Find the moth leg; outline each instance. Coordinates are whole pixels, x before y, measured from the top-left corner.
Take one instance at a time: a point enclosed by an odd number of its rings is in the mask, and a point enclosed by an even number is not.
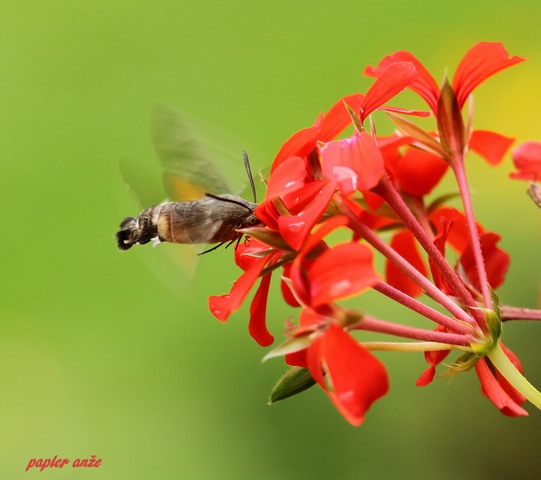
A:
[[[207,253],[211,252],[217,249],[222,246],[222,245],[227,242],[221,242],[215,246],[200,253],[198,253],[198,256],[200,256]]]

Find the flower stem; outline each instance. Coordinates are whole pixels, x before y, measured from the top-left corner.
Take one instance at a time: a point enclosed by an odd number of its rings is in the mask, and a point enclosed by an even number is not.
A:
[[[488,357],[496,368],[516,390],[522,394],[527,400],[541,410],[541,394],[518,370],[505,353],[502,348],[500,343],[497,343],[488,355]]]
[[[473,326],[477,323],[471,317],[423,275],[418,270],[386,243],[366,225],[360,221],[354,213],[344,204],[342,207],[344,215],[345,213],[351,222],[351,227],[371,245],[406,274],[410,278],[420,286],[426,293],[450,312],[455,318]]]
[[[350,326],[349,329],[355,329],[375,332],[408,338],[431,342],[436,342],[440,344],[447,344],[465,346],[469,346],[473,339],[473,337],[469,335],[442,332],[431,330],[427,330],[395,323],[368,316],[364,316],[359,322]],[[448,349],[445,345],[439,349],[441,350]]]
[[[541,310],[537,309],[520,308],[516,307],[504,306],[500,306],[501,317],[502,321],[519,320],[541,320]]]
[[[477,228],[473,211],[473,207],[465,170],[463,157],[450,162],[452,168],[455,175],[461,196],[467,221],[473,255],[475,260],[476,268],[484,304],[487,309],[493,308],[489,285],[480,242],[479,233]]]
[[[372,287],[377,291],[410,309],[418,313],[450,330],[466,335],[470,334],[472,331],[471,326],[467,326],[462,324],[458,324],[454,319],[451,319],[442,313],[415,299],[388,284],[384,282],[380,282]]]
[[[478,310],[476,302],[461,280],[416,218],[392,183],[388,178],[384,177],[375,191],[381,195],[393,209],[404,223],[406,227],[410,230],[434,263],[465,306],[469,308],[470,314],[481,324],[485,323],[482,313]]]

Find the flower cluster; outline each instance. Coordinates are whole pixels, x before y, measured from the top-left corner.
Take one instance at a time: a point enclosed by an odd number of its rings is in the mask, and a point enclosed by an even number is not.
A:
[[[500,235],[485,229],[475,218],[465,170],[465,157],[471,149],[492,165],[498,165],[515,139],[493,132],[472,128],[472,91],[493,74],[525,60],[516,56],[510,57],[500,43],[479,43],[469,50],[457,68],[452,82],[444,79],[441,87],[417,58],[404,50],[383,58],[377,67],[366,67],[364,74],[375,79],[369,91],[341,97],[328,112],[319,116],[313,125],[297,132],[284,143],[273,162],[267,184],[267,196],[254,212],[265,226],[244,230],[249,239],[234,252],[237,264],[244,271],[228,294],[209,298],[210,311],[223,322],[238,308],[259,281],[250,309],[249,334],[263,347],[275,341],[266,324],[267,301],[272,274],[279,275],[282,297],[287,304],[299,309],[298,318],[286,322],[286,340],[271,351],[266,357],[283,356],[291,369],[276,385],[270,401],[285,398],[318,383],[339,411],[352,425],[360,425],[372,403],[388,392],[387,370],[372,351],[383,350],[424,352],[428,367],[416,383],[421,387],[433,381],[437,367],[453,350],[459,353],[447,372],[453,374],[474,369],[480,381],[482,391],[506,416],[528,415],[522,405],[526,399],[541,409],[541,395],[523,377],[520,361],[501,341],[501,322],[524,318],[541,320],[541,310],[522,309],[501,305],[494,291],[504,282],[510,257],[499,245]],[[362,293],[370,288],[412,310],[435,324],[427,330],[367,315],[362,311],[346,307],[339,301]],[[513,156],[518,172],[511,177],[531,181],[530,196],[541,206],[541,189],[535,182],[541,180],[541,144],[529,141],[516,149]],[[401,109],[385,105],[406,88],[415,92],[427,103],[427,111]],[[376,110],[385,111],[397,128],[392,136],[378,137],[371,114]],[[433,192],[448,169],[453,173],[459,193],[434,197]],[[368,342],[362,339],[363,330],[399,337],[398,341]],[[434,130],[426,131],[413,119],[428,116],[436,120]],[[376,252],[385,258],[385,273],[379,274],[373,266]],[[450,206],[460,196],[461,209]],[[441,308],[431,307],[435,301]]]

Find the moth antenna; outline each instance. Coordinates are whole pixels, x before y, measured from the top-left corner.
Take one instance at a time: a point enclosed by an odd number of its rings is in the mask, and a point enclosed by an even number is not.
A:
[[[232,203],[245,208],[250,212],[253,213],[252,209],[246,205],[240,202],[233,199],[223,197],[209,193],[205,193],[205,196],[216,199],[221,201],[226,202]]]
[[[246,150],[243,150],[243,156],[245,168],[247,173],[253,195],[254,203],[257,203],[256,191],[252,173],[248,156]]]

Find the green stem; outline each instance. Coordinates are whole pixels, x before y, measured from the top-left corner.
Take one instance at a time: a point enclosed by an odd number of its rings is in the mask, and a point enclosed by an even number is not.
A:
[[[518,392],[519,392],[531,403],[541,410],[541,393],[521,374],[502,349],[501,345],[499,341],[487,356],[496,368]]]

